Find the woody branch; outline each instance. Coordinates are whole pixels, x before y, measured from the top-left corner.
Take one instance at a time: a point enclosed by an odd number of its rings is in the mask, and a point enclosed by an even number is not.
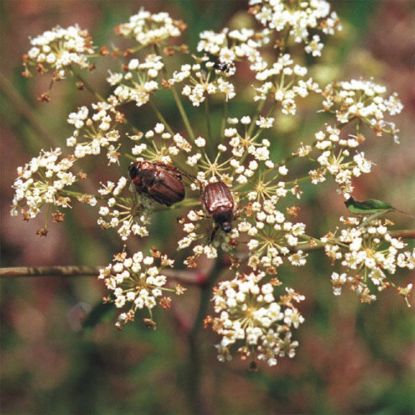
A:
[[[0,268],[0,278],[8,279],[28,277],[83,277],[98,276],[100,271],[105,267],[99,266],[80,266],[67,265],[63,266],[49,266],[27,267],[6,267]],[[168,277],[184,284],[195,285],[202,285],[206,279],[206,275],[200,272],[181,270],[164,270],[164,274]]]

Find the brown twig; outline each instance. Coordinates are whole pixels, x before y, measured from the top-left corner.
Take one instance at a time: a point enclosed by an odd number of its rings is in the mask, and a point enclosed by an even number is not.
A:
[[[0,268],[0,278],[40,277],[78,277],[97,276],[101,267],[87,266],[69,266],[50,266],[28,267],[10,267]]]
[[[83,277],[98,276],[99,272],[103,267],[97,266],[76,266],[68,265],[66,266],[50,266],[28,267],[6,267],[0,268],[0,278],[7,278],[12,279],[30,277]],[[184,270],[169,270],[171,269],[163,271],[166,276],[184,284],[193,285],[203,285],[207,279],[204,273]]]
[[[399,231],[394,231],[390,232],[391,236],[399,238],[399,237],[405,239],[415,239],[415,230],[397,230]]]

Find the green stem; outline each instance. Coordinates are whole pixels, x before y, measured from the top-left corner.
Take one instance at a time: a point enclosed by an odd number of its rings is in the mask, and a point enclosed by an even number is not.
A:
[[[138,45],[137,47],[129,49],[129,50],[131,53],[135,53],[140,51],[148,46],[149,45]]]
[[[283,43],[282,48],[280,54],[280,56],[284,55],[288,49],[288,43],[290,35],[290,30],[288,29],[285,34],[283,38]]]
[[[297,178],[285,183],[287,185],[295,185],[300,183],[305,182],[311,179],[310,175],[306,175],[299,178]]]
[[[63,189],[60,191],[68,196],[71,196],[76,198],[81,197],[84,195],[84,194],[80,192],[74,191]]]
[[[225,132],[228,115],[228,101],[224,100],[223,118],[222,120],[221,129],[221,139],[225,138],[224,137],[224,132]]]
[[[266,103],[266,100],[262,100],[260,101],[259,102],[256,111],[253,117],[247,133],[249,137],[252,134],[256,125],[256,121],[257,121]]]
[[[150,100],[149,102],[151,107],[159,120],[162,123],[166,126],[167,129],[170,134],[174,135],[174,131],[173,130],[168,123],[165,118],[153,102]]]
[[[363,221],[360,225],[361,228],[368,224],[374,220],[383,216],[392,211],[394,210],[392,209],[387,209],[373,214],[369,216],[365,219]]]
[[[207,132],[208,139],[211,144],[212,141],[212,134],[210,120],[210,116],[209,101],[208,96],[205,101],[205,116],[206,120]]]
[[[194,133],[191,126],[189,119],[184,108],[180,97],[174,85],[172,85],[171,88],[172,93],[178,109],[181,117],[185,126],[187,132],[190,138],[194,141],[195,137]],[[163,58],[163,63],[164,65],[162,71],[165,78],[168,81],[169,77],[166,66],[165,60]],[[157,55],[162,56],[158,46],[154,44],[154,48]]]
[[[80,192],[68,190],[66,189],[61,189],[60,192],[70,197],[76,198],[79,201],[80,198],[87,195],[95,198],[101,200],[105,200],[106,198],[106,197],[99,194],[88,194]]]
[[[134,156],[127,153],[123,153],[124,156],[128,159],[134,162],[136,161],[136,157],[134,157]]]
[[[182,103],[179,95],[176,90],[174,86],[171,88],[175,101],[178,108],[186,129],[189,136],[193,141],[195,140],[195,136],[185,110]]]
[[[179,208],[188,207],[192,207],[197,206],[201,204],[201,201],[198,199],[191,198],[187,198],[181,202],[179,202],[168,208],[167,209],[172,210],[181,209]]]
[[[87,81],[78,73],[72,68],[71,67],[71,71],[74,76],[82,83],[84,87],[100,101],[105,101],[105,100],[95,89],[91,84]]]

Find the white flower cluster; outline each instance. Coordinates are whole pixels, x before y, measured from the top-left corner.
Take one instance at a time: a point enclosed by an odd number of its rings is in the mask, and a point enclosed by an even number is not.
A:
[[[292,57],[288,54],[284,54],[275,62],[270,67],[264,60],[255,65],[256,75],[256,79],[261,82],[261,86],[256,87],[256,91],[255,100],[265,100],[271,95],[276,102],[280,102],[282,106],[282,113],[294,115],[296,112],[296,105],[295,100],[298,96],[303,98],[309,95],[310,92],[321,93],[320,89],[317,83],[311,78],[305,79],[307,72],[307,68],[294,63]]]
[[[205,53],[213,67],[219,71],[221,71],[230,76],[235,73],[235,63],[245,59],[252,63],[262,59],[259,49],[263,46],[268,43],[269,39],[265,36],[259,37],[254,30],[245,28],[237,30],[231,30],[224,28],[219,34],[212,31],[205,31],[200,34],[200,40],[197,47],[197,51]]]
[[[390,275],[395,275],[398,268],[411,270],[415,270],[415,249],[405,250],[407,246],[400,238],[393,237],[388,228],[391,222],[379,219],[369,220],[363,218],[349,217],[340,219],[345,226],[336,237],[331,234],[321,239],[325,246],[326,255],[334,262],[340,260],[344,273],[332,272],[331,279],[335,296],[340,294],[344,285],[348,285],[359,295],[361,302],[371,302],[377,298],[370,288],[374,287],[379,291],[395,285],[390,279]],[[403,287],[398,287],[399,292]]]
[[[183,29],[183,23],[172,19],[169,14],[164,12],[153,14],[148,11],[141,9],[138,13],[130,17],[129,22],[118,25],[117,31],[121,36],[133,39],[138,42],[138,44],[144,47],[162,42],[172,37],[176,37],[180,36]]]
[[[20,212],[26,220],[32,219],[36,217],[44,205],[48,205],[66,208],[70,206],[70,198],[64,195],[65,188],[74,184],[77,180],[76,176],[68,170],[73,166],[74,159],[70,158],[60,158],[62,152],[59,147],[49,151],[42,150],[38,157],[32,158],[30,162],[17,169],[18,176],[13,185],[15,192],[12,204],[11,214],[16,217]]]
[[[238,184],[247,184],[255,175],[260,166],[264,167],[268,169],[272,169],[276,166],[271,159],[270,148],[271,142],[267,139],[258,139],[264,129],[272,128],[275,119],[271,117],[261,117],[257,122],[257,132],[251,133],[249,128],[253,121],[250,116],[244,116],[239,119],[235,118],[227,119],[229,127],[225,129],[224,134],[233,157],[228,161],[233,171],[230,175]]]
[[[356,136],[350,135],[345,138],[341,137],[341,130],[327,124],[324,129],[316,133],[314,146],[320,153],[316,161],[321,166],[317,169],[309,171],[312,184],[318,184],[325,181],[327,173],[333,176],[339,187],[340,192],[344,195],[345,199],[349,198],[353,190],[352,179],[371,172],[372,166],[372,162],[366,159],[364,152],[358,152],[354,149],[360,145],[361,140],[361,136]]]
[[[386,96],[386,88],[371,81],[353,80],[347,82],[331,83],[322,92],[323,98],[323,110],[335,114],[337,126],[326,125],[324,129],[315,134],[314,148],[320,152],[316,160],[320,167],[309,172],[312,182],[316,184],[325,181],[327,172],[333,176],[345,198],[348,198],[353,190],[352,179],[366,173],[370,173],[372,168],[372,162],[366,159],[365,154],[356,150],[366,139],[363,129],[365,125],[374,131],[377,136],[388,134],[392,135],[395,141],[398,142],[398,130],[393,122],[385,121],[385,115],[394,116],[400,113],[403,107],[396,94]],[[344,134],[341,129],[347,125],[353,125],[355,133]]]
[[[137,309],[146,309],[150,312],[159,302],[164,308],[168,308],[170,304],[170,297],[163,297],[163,293],[170,292],[174,292],[176,290],[166,287],[167,278],[163,273],[163,269],[173,266],[174,261],[169,259],[168,257],[157,252],[150,256],[145,256],[141,251],[137,251],[132,257],[128,257],[125,251],[114,256],[113,263],[100,271],[99,278],[104,280],[107,288],[112,294],[109,300],[114,302],[117,308],[122,308],[129,307],[129,310],[121,313],[118,317],[117,326],[121,327],[129,321],[133,320]]]
[[[238,229],[242,236],[246,234],[248,238],[246,242],[249,252],[248,265],[254,270],[260,269],[265,271],[269,274],[276,274],[278,267],[282,265],[284,258],[287,258],[291,265],[298,266],[302,266],[306,264],[306,254],[299,247],[305,234],[305,224],[301,223],[293,223],[287,220],[284,214],[276,208],[277,198],[272,197],[262,203],[254,202],[249,206],[250,216],[248,216],[238,224]]]
[[[296,43],[304,43],[306,52],[315,56],[320,56],[323,45],[319,34],[313,34],[317,29],[326,35],[333,35],[337,29],[341,29],[336,12],[330,12],[330,3],[325,0],[304,0],[296,2],[294,8],[292,0],[250,0],[249,4],[254,7],[251,9],[254,14],[256,19],[263,25],[271,29],[281,33],[286,33],[293,38]]]
[[[174,72],[172,77],[169,81],[170,85],[181,83],[187,80],[189,82],[182,88],[182,94],[188,97],[194,106],[198,107],[209,95],[224,94],[225,101],[228,101],[236,96],[234,85],[227,79],[236,73],[236,68],[235,63],[247,59],[254,68],[258,61],[262,63],[262,58],[258,49],[270,41],[266,36],[257,36],[258,34],[251,29],[230,30],[226,27],[222,32],[218,33],[211,31],[205,31],[200,34],[200,40],[197,47],[197,51],[205,54],[200,58],[195,57],[196,63],[183,65],[179,70]]]
[[[277,300],[274,293],[274,280],[268,281],[263,273],[245,275],[239,275],[232,280],[220,282],[214,290],[213,301],[216,315],[212,321],[212,328],[222,338],[217,347],[219,361],[232,360],[232,349],[236,349],[243,359],[264,361],[270,366],[276,365],[279,357],[294,357],[298,342],[292,340],[292,330],[297,328],[305,320],[293,303],[303,301],[304,297],[287,288],[287,295],[282,296]]]
[[[393,116],[398,114],[402,111],[403,107],[396,93],[386,97],[386,88],[382,85],[377,84],[372,81],[358,80],[352,80],[347,82],[341,82],[329,84],[325,89],[323,93],[325,99],[323,103],[324,110],[335,113],[337,120],[340,124],[345,124],[355,119],[359,120],[373,129],[378,136],[382,136],[384,133],[392,135],[395,141],[398,141],[398,135],[399,131],[393,122],[385,121],[385,115]]]
[[[183,95],[189,98],[193,106],[197,107],[206,100],[208,95],[223,94],[225,101],[229,101],[236,96],[234,85],[226,79],[227,77],[226,72],[223,71],[218,74],[214,69],[213,65],[208,62],[204,64],[203,63],[187,64],[181,66],[180,70],[174,72],[172,77],[169,81],[169,85],[173,85],[188,80],[188,82],[181,91]]]
[[[146,56],[143,62],[135,58],[130,60],[124,73],[111,73],[107,80],[114,87],[113,96],[109,99],[118,105],[128,102],[134,101],[139,108],[148,102],[152,93],[160,88],[157,78],[164,65],[162,61],[162,57],[155,54],[151,54]]]
[[[76,25],[67,28],[63,28],[59,26],[45,32],[41,35],[31,39],[31,43],[32,47],[24,58],[24,63],[27,68],[34,66],[38,72],[46,72],[53,71],[55,79],[63,79],[71,70],[71,66],[77,66],[81,68],[90,68],[90,58],[94,55],[94,50],[91,39],[87,31],[81,29]]]
[[[99,208],[99,217],[97,222],[102,228],[106,229],[115,228],[123,241],[127,240],[131,234],[144,237],[149,235],[148,226],[151,222],[151,214],[154,207],[154,203],[146,197],[134,191],[125,196],[121,196],[128,189],[129,183],[125,177],[121,177],[117,183],[109,181],[105,184],[101,184],[101,188],[97,191],[104,199],[106,203]]]
[[[85,106],[79,108],[77,112],[70,113],[67,122],[75,127],[75,131],[66,141],[67,147],[74,147],[74,156],[78,159],[82,158],[88,155],[97,155],[101,154],[101,148],[107,148],[107,157],[110,163],[118,163],[117,146],[114,144],[118,142],[120,135],[119,131],[115,128],[116,124],[123,121],[122,115],[110,104],[106,102],[99,102],[92,104],[92,110]]]
[[[174,164],[176,157],[179,158],[183,155],[190,153],[192,146],[188,140],[186,140],[180,133],[173,134],[166,130],[166,126],[162,123],[157,123],[154,128],[150,129],[145,132],[139,132],[128,137],[133,141],[134,145],[131,149],[131,154],[135,157],[137,161],[145,161],[158,162],[171,165]]]
[[[243,116],[240,118],[227,118],[228,127],[224,131],[224,139],[220,145],[218,145],[216,157],[212,158],[208,156],[206,148],[208,143],[206,139],[202,137],[198,137],[195,141],[195,146],[189,148],[186,164],[196,169],[195,175],[199,183],[204,184],[221,180],[231,187],[235,184],[246,184],[252,181],[260,166],[270,169],[274,168],[269,148],[271,144],[268,139],[258,139],[263,129],[267,129],[272,127],[275,119],[271,117],[260,117],[256,124],[258,132],[250,133],[249,128],[253,121],[250,116]],[[286,173],[282,168],[281,172]]]

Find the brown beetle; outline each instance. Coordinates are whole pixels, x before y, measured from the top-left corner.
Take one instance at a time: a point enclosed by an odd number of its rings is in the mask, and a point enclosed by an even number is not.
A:
[[[210,183],[204,187],[201,197],[202,202],[206,210],[212,217],[217,226],[221,228],[224,232],[229,233],[232,228],[234,202],[232,194],[226,184],[220,181],[215,183]],[[213,240],[214,233],[212,237]]]
[[[185,195],[185,189],[180,171],[173,166],[158,162],[139,161],[131,164],[129,167],[129,175],[138,192],[146,194],[152,199],[161,204],[168,206],[172,205],[183,200]]]

